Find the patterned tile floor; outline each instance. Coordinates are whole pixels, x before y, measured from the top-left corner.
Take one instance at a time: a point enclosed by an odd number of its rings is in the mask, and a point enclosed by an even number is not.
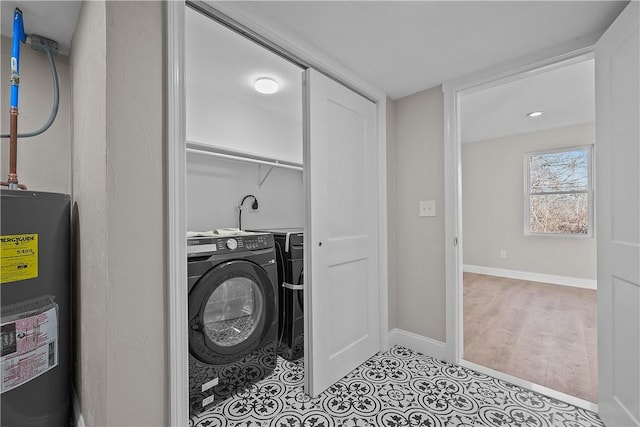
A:
[[[273,374],[210,410],[192,418],[190,422],[191,426],[212,427],[216,426],[243,427],[461,427],[489,426],[512,427],[604,427],[596,414],[459,366],[449,364],[396,345],[389,352],[378,353],[319,396],[313,399],[303,393],[303,360],[287,361],[278,357],[278,365]]]

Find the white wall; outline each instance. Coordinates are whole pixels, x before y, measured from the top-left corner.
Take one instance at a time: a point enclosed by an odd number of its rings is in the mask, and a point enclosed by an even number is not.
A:
[[[194,10],[187,8],[185,22],[186,139],[237,151],[302,164],[302,70],[294,64]],[[265,76],[273,78],[279,83],[279,92],[269,95],[261,94],[254,90],[253,84],[256,79]]]
[[[107,362],[108,383],[107,406],[108,425],[158,426],[167,424],[167,366],[168,362],[165,264],[164,133],[163,117],[164,69],[163,14],[161,1],[107,2],[107,125],[108,165],[107,184],[109,223],[109,290],[107,304],[108,345]]]
[[[397,165],[395,136],[396,132],[396,110],[395,101],[388,98],[386,105],[386,127],[387,133],[386,137],[387,147],[387,215],[388,227],[387,231],[388,253],[388,330],[390,331],[397,327],[397,247],[396,228],[397,180]]]
[[[186,139],[242,153],[302,164],[303,143],[302,106],[302,70],[283,58],[203,15],[187,8],[186,15],[185,81],[186,85]],[[200,154],[187,153],[187,229],[193,231],[201,231],[238,226],[238,206],[245,195],[251,194],[257,197],[260,211],[254,212],[251,208],[252,198],[243,204],[242,228],[302,227],[305,222],[305,200],[301,171],[279,168],[274,168],[260,187],[259,182],[269,171],[269,167],[244,162],[216,158]],[[277,79],[280,87],[276,94],[267,95],[256,92],[253,87],[256,77],[267,75]]]
[[[65,193],[71,193],[71,102],[69,58],[61,55],[54,55],[60,86],[60,102],[56,120],[46,132],[36,137],[18,139],[17,171],[19,182],[26,185],[30,190]],[[53,101],[53,84],[46,53],[32,50],[30,45],[22,45],[21,49],[18,129],[18,133],[31,132],[41,128],[49,116]],[[7,63],[11,52],[11,39],[2,36],[2,66],[0,71],[1,93],[0,99],[1,129],[2,133],[9,133],[10,68]],[[0,180],[6,181],[9,168],[9,138],[3,139],[0,162]]]
[[[525,153],[533,151],[593,144],[595,137],[593,124],[583,124],[463,144],[462,148],[463,228],[463,263],[468,265],[596,280],[596,239],[585,237],[543,236],[524,236],[524,181]],[[507,258],[499,258],[500,250],[507,251]]]
[[[258,214],[251,212],[252,198],[245,201],[242,217],[242,229],[274,227],[304,227],[306,202],[305,202],[301,171],[274,168],[260,189],[259,185],[259,165],[193,154],[187,154],[187,229],[193,231],[204,231],[219,228],[238,227],[238,212],[237,207],[245,195],[251,194],[257,197],[259,204]],[[269,168],[261,165],[261,175],[265,175]]]
[[[72,44],[71,59],[73,74],[74,127],[73,156],[73,196],[79,210],[79,282],[75,288],[80,290],[80,353],[76,384],[86,425],[95,426],[152,426],[167,425],[167,374],[164,198],[163,119],[163,31],[162,6],[160,2],[84,2]]]
[[[187,90],[186,140],[229,149],[240,152],[296,163],[302,163],[302,123],[287,116],[277,114],[267,109],[257,107],[242,101],[221,97],[215,92],[201,90],[196,94]],[[302,112],[302,94],[301,83],[298,88],[299,96],[297,102],[291,105],[291,109],[298,109]]]
[[[396,327],[434,340],[445,341],[445,270],[444,247],[444,164],[443,92],[440,86],[395,101],[395,161],[390,170],[395,170],[395,185],[394,222],[390,223],[389,232],[396,235],[396,256],[394,269],[396,280]],[[419,200],[436,200],[437,217],[418,217]]]
[[[74,287],[79,313],[75,313],[74,326],[80,332],[76,332],[76,361],[75,384],[86,425],[106,425],[106,398],[107,380],[106,363],[107,329],[106,325],[108,268],[105,261],[108,255],[107,241],[106,182],[106,15],[105,4],[100,2],[87,2],[83,5],[74,35],[70,56],[73,84],[73,198],[78,207],[78,215],[74,218],[76,238],[74,261],[76,274]]]

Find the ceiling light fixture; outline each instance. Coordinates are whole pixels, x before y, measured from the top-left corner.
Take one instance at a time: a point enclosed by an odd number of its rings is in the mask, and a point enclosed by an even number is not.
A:
[[[543,113],[543,111],[534,111],[527,114],[525,115],[528,117],[538,117],[542,115]]]
[[[266,94],[273,94],[277,92],[279,88],[278,82],[270,78],[264,77],[256,80],[254,84],[255,90],[261,93]]]

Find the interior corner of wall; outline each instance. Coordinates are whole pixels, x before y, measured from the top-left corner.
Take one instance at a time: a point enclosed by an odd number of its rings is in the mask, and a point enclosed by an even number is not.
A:
[[[86,427],[82,413],[81,406],[81,401],[78,396],[76,386],[73,382],[72,384],[72,395],[73,419],[75,427]]]

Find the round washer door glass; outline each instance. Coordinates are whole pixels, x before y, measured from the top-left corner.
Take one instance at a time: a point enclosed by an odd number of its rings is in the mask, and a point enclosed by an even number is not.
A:
[[[207,301],[203,315],[205,334],[216,345],[222,347],[231,347],[239,344],[252,335],[258,325],[264,310],[264,300],[258,284],[249,278],[240,276],[236,276],[226,280],[216,288]]]

